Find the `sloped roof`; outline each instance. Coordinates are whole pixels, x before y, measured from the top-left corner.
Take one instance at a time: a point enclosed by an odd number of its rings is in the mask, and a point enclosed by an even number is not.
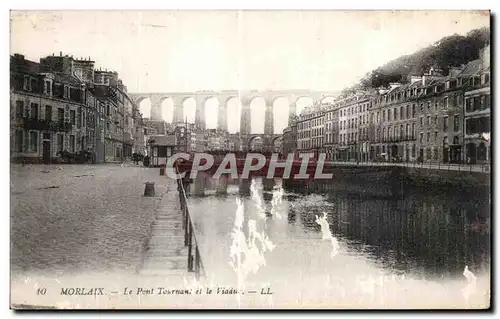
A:
[[[20,55],[13,55],[15,56],[10,56],[10,66],[11,72],[13,71],[21,73],[36,74],[40,73],[40,65],[39,63],[24,59],[24,56]]]
[[[482,62],[479,58],[478,60],[474,60],[468,63],[467,64],[463,70],[459,75],[460,76],[467,76],[474,75],[478,73],[482,70]]]
[[[175,144],[175,135],[171,134],[167,135],[152,135],[150,138],[150,140],[154,140],[154,142],[150,144],[152,145],[155,146],[174,146]]]
[[[76,86],[79,86],[82,82],[78,79],[75,77],[71,75],[58,72],[50,72],[55,75],[55,80],[58,82],[60,82]]]

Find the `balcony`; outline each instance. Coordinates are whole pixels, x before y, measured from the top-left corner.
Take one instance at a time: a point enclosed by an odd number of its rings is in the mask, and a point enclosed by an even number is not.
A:
[[[44,130],[49,131],[68,132],[72,130],[72,124],[68,122],[64,122],[45,120],[23,117],[21,120],[21,125],[24,129],[29,130]]]
[[[402,136],[400,137],[393,137],[383,138],[379,140],[382,142],[401,142],[416,141],[416,137],[412,136]]]

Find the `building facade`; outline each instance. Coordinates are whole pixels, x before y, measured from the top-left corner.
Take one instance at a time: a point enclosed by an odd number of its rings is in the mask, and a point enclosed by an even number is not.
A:
[[[474,163],[485,163],[491,161],[491,146],[490,142],[491,126],[491,104],[490,89],[491,85],[490,66],[490,46],[487,46],[481,53],[477,69],[472,70],[466,79],[464,76],[466,88],[464,94],[464,120],[465,125],[464,130],[465,157],[467,162]]]
[[[84,150],[92,144],[90,140],[91,136],[87,135],[87,110],[85,88],[78,79],[68,74],[56,71],[49,72],[38,63],[27,60],[21,55],[16,54],[10,58],[11,68],[10,94],[11,108],[11,160],[15,162],[46,163],[54,162],[63,150],[74,153],[80,150]]]
[[[59,161],[62,152],[77,153],[81,151],[92,151],[94,162],[103,162],[107,160],[122,160],[131,155],[132,146],[135,142],[134,128],[136,121],[140,124],[140,114],[136,114],[133,121],[133,110],[137,108],[127,96],[126,89],[116,72],[101,72],[93,69],[95,62],[90,59],[76,59],[61,52],[58,56],[52,55],[40,59],[40,63],[27,60],[22,55],[16,54],[11,57],[11,134],[12,138],[11,157],[13,161],[34,162],[48,162]]]

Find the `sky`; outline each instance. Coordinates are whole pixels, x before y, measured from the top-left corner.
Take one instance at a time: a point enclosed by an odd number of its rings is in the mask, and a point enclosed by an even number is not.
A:
[[[11,54],[18,53],[33,61],[39,61],[40,57],[60,52],[77,57],[91,57],[100,68],[117,71],[130,92],[191,92],[199,90],[301,89],[339,91],[357,81],[368,72],[399,56],[411,53],[453,33],[464,34],[473,29],[490,25],[490,16],[481,12],[453,11],[325,11],[11,11]],[[281,99],[274,104],[275,132],[280,132],[287,125],[288,101]],[[252,131],[259,133],[263,132],[264,102],[257,99],[252,102]],[[239,129],[239,102],[232,99],[228,104],[230,132]],[[217,122],[217,99],[206,102],[207,128],[215,127]],[[194,120],[195,100],[187,100],[184,105],[188,120]],[[164,118],[171,121],[173,105],[171,100],[165,100],[162,110]],[[149,116],[149,101],[140,104],[144,116]],[[302,98],[298,105],[298,111],[313,101]]]

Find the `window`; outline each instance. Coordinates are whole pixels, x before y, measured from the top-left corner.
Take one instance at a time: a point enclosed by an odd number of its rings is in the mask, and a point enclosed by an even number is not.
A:
[[[16,111],[15,109],[16,118],[22,118],[24,115],[24,102],[22,101],[16,101],[15,106],[16,104]]]
[[[426,156],[427,160],[430,160],[431,158],[431,148],[426,148]]]
[[[459,137],[458,136],[454,136],[453,140],[453,144],[458,145],[459,143]]]
[[[58,151],[62,151],[64,146],[64,135],[60,134],[57,134],[57,149]]]
[[[438,140],[438,133],[439,132],[435,131],[434,136],[434,141],[437,142]]]
[[[484,103],[483,105],[485,109],[491,108],[490,107],[490,95],[488,94],[484,96]]]
[[[17,152],[23,152],[23,130],[16,130],[15,135],[15,145],[14,145],[16,153]]]
[[[48,95],[51,95],[51,81],[44,81],[44,93]]]
[[[74,110],[70,110],[70,121],[72,125],[75,125],[76,123],[75,124],[76,120],[76,112]]]
[[[410,137],[411,135],[410,128],[410,124],[406,124],[406,137]]]
[[[78,109],[77,125],[77,127],[80,127],[81,126],[82,118],[82,111],[80,106]]]
[[[428,101],[427,104],[427,111],[430,112],[431,110],[431,101]]]
[[[424,125],[424,118],[422,115],[420,118],[420,127],[423,127]]]
[[[401,120],[404,119],[404,109],[402,105],[400,108],[400,118]]]
[[[400,137],[403,138],[404,138],[404,125],[401,125],[400,128]]]
[[[424,111],[424,105],[422,102],[420,105],[420,113],[423,113]]]
[[[449,105],[449,98],[447,97],[444,98],[443,106],[446,110],[447,109]]]
[[[423,141],[424,134],[422,131],[420,134],[420,142],[422,145]]]
[[[445,116],[443,119],[443,130],[444,132],[448,131],[448,116]]]
[[[436,99],[435,104],[435,111],[437,111],[439,106],[439,103]]]
[[[434,152],[433,157],[435,160],[438,160],[438,148],[436,147],[434,148],[433,149],[433,154]]]
[[[415,157],[416,155],[416,145],[414,144],[412,144],[412,157]]]
[[[69,151],[73,153],[75,152],[75,137],[74,135],[70,135],[69,138]]]
[[[429,116],[427,116],[427,125],[429,125],[430,127],[431,123],[431,117]]]
[[[38,119],[38,104],[34,103],[31,103],[31,107],[30,114],[32,119]]]
[[[438,125],[438,116],[435,116],[434,119],[434,123],[437,128]]]
[[[59,123],[63,123],[64,121],[64,108],[58,108],[58,121]]]
[[[412,131],[411,133],[412,139],[415,139],[416,135],[416,124],[414,123],[412,123]]]
[[[45,108],[45,120],[50,121],[52,120],[52,107],[50,105],[46,105]]]
[[[29,91],[31,90],[30,85],[30,80],[29,76],[25,75],[24,78],[23,86],[23,90]]]
[[[459,115],[454,115],[454,132],[458,132],[459,130]]]
[[[406,107],[406,118],[410,118],[410,109],[408,104]]]
[[[394,108],[393,112],[394,110],[394,120],[398,120],[397,108]]]
[[[465,101],[466,108],[466,112],[472,112],[473,110],[473,99],[471,98],[466,98]]]
[[[33,152],[37,152],[38,150],[38,132],[36,131],[31,131],[30,134],[30,151]]]
[[[430,132],[427,132],[427,143],[431,142],[430,141]]]

